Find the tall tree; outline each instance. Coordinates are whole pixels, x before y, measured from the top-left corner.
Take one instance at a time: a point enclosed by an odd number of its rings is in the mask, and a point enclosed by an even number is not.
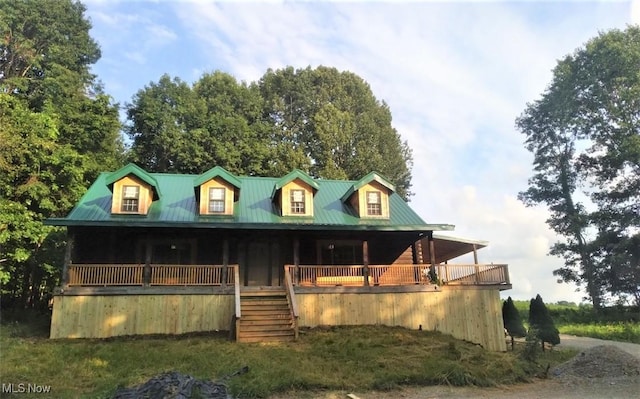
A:
[[[407,198],[410,194],[412,157],[410,149],[391,124],[391,114],[387,104],[376,99],[367,83],[360,77],[350,72],[341,72],[334,68],[321,66],[317,68],[268,70],[258,83],[265,102],[265,116],[272,124],[272,141],[277,144],[276,152],[289,155],[289,163],[284,166],[288,170],[295,167],[305,169],[313,176],[323,178],[343,178],[358,179],[373,170],[380,172],[396,185],[399,194]]]
[[[530,104],[515,123],[526,136],[526,147],[534,156],[534,175],[529,181],[529,189],[519,195],[526,205],[546,204],[550,211],[549,226],[565,240],[551,247],[551,253],[565,258],[565,266],[553,272],[566,280],[584,284],[595,308],[599,309],[607,294],[618,295],[629,294],[639,299],[640,280],[634,270],[640,268],[637,254],[630,250],[640,234],[640,81],[636,68],[640,63],[640,28],[631,26],[624,31],[616,30],[603,33],[560,61],[553,71],[553,80],[540,99]]]
[[[90,73],[90,67],[100,56],[99,48],[89,35],[90,23],[84,16],[85,8],[80,2],[67,0],[16,1],[0,0],[0,29],[2,33],[0,44],[0,188],[2,195],[0,202],[0,275],[4,300],[8,297],[34,307],[57,282],[61,262],[60,249],[64,241],[59,231],[43,225],[43,219],[53,216],[62,216],[68,212],[100,169],[111,169],[120,163],[122,147],[119,134],[118,108],[101,90],[95,76]]]
[[[135,95],[132,103],[128,105],[128,117],[130,121],[127,131],[133,142],[131,154],[133,160],[151,171],[165,172],[199,173],[216,165],[223,167],[234,173],[251,175],[264,173],[270,159],[265,125],[261,118],[262,100],[257,90],[243,83],[239,83],[231,75],[221,72],[204,75],[192,86],[181,80],[164,74],[157,83],[151,83]]]
[[[234,173],[252,175],[281,176],[296,168],[303,169],[315,177],[331,179],[359,179],[373,170],[380,172],[394,183],[399,194],[408,197],[411,177],[411,150],[392,126],[389,108],[374,97],[368,85],[354,74],[324,67],[295,70],[291,67],[277,71],[268,71],[259,82],[248,85],[221,71],[204,75],[192,85],[166,75],[138,92],[128,107],[129,125],[127,131],[132,140],[132,160],[153,171],[170,171],[198,173],[219,164]]]

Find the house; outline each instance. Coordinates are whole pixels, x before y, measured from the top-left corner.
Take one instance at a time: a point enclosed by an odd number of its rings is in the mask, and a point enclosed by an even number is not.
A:
[[[199,175],[149,173],[132,163],[114,172],[101,174],[67,217],[47,220],[49,225],[67,226],[68,240],[61,286],[55,291],[50,337],[55,338],[95,338],[140,334],[177,334],[200,331],[229,330],[241,341],[286,340],[297,338],[298,328],[325,325],[386,325],[440,331],[497,351],[505,350],[499,291],[510,288],[507,265],[477,263],[477,252],[486,242],[451,238],[438,232],[454,229],[450,224],[426,224],[394,190],[394,185],[375,171],[356,181],[321,180],[296,169],[282,178],[235,176],[219,166]],[[451,260],[468,253],[474,253],[475,264],[450,264]]]

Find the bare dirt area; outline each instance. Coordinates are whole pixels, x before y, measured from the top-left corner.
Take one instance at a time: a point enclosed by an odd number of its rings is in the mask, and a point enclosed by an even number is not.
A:
[[[562,398],[571,399],[617,399],[640,398],[640,345],[634,344],[562,335],[560,348],[574,348],[581,351],[574,358],[550,370],[547,379],[542,379],[532,383],[492,388],[435,386],[436,387],[412,387],[390,392],[329,392],[323,393],[297,392],[271,398],[274,399],[291,399],[295,398],[306,399],[393,399],[397,398],[410,399],[426,399],[447,398],[452,399],[475,398],[486,398],[505,399],[509,398],[530,399]]]

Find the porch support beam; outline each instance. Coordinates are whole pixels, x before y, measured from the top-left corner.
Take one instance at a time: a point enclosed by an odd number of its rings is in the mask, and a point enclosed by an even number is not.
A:
[[[62,274],[62,287],[68,287],[69,281],[69,268],[72,263],[72,257],[73,249],[75,241],[75,234],[71,231],[67,231],[67,241],[65,251],[63,267]]]
[[[436,267],[435,265],[436,261],[435,252],[435,245],[433,235],[433,231],[429,231],[427,236],[428,240],[430,256],[430,271],[429,275],[433,284],[435,281],[433,280],[438,278],[436,271]]]
[[[293,257],[295,269],[295,273],[294,284],[296,284],[297,285],[300,280],[300,244],[299,237],[295,236],[293,240]]]
[[[151,268],[152,246],[152,241],[150,235],[147,235],[145,242],[145,264],[143,274],[143,286],[150,286],[151,278]]]
[[[222,274],[222,279],[221,284],[222,288],[226,288],[227,284],[228,275],[229,253],[229,242],[228,238],[224,238],[223,243],[223,254],[222,259],[223,263]]]
[[[474,264],[478,264],[477,246],[476,244],[475,244],[473,244],[473,252],[474,260]]]
[[[369,286],[369,260],[368,241],[364,240],[362,244],[363,252],[363,270],[364,284],[365,286]]]
[[[430,231],[428,233],[428,238],[430,257],[430,263],[433,267],[436,263],[435,258],[435,246],[434,242],[433,233],[434,232]]]

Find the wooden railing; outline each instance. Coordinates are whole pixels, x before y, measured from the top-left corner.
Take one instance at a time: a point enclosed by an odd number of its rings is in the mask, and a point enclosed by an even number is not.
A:
[[[284,278],[285,288],[287,295],[287,299],[291,310],[291,314],[293,322],[294,334],[294,339],[297,340],[299,336],[298,321],[299,313],[298,315],[297,303],[295,295],[295,291],[293,286],[293,282],[290,270],[289,268],[285,268],[284,273]]]
[[[71,286],[140,286],[144,285],[143,276],[144,265],[137,264],[75,264],[69,266],[68,273],[69,278],[68,285]]]
[[[508,265],[504,264],[477,264],[455,265],[436,265],[437,275],[440,281],[449,285],[480,285],[503,284],[510,284],[508,269]]]
[[[237,342],[240,336],[241,304],[240,280],[239,273],[239,269],[238,265],[234,265],[234,283],[235,305],[235,311],[234,315],[235,319],[235,338]]]
[[[150,285],[188,285],[192,286],[199,285],[222,285],[223,266],[217,265],[151,265],[151,272]],[[233,284],[233,274],[227,273],[227,284]]]
[[[142,286],[146,285],[163,286],[215,286],[222,285],[223,265],[150,265],[145,273],[145,264],[71,264],[68,272],[69,278],[67,286]],[[234,284],[234,273],[227,273],[227,285]],[[237,268],[237,265],[229,265],[229,268]]]
[[[458,285],[490,285],[509,284],[508,266],[503,264],[480,264],[464,265],[442,264],[435,265],[436,269],[436,280],[432,281],[429,271],[431,266],[427,264],[415,265],[399,265],[368,265],[368,277],[369,285],[377,286],[394,285],[432,284]],[[293,277],[294,284],[300,286],[365,286],[364,271],[363,265],[344,266],[312,265],[301,265],[296,268],[293,264],[284,266]]]

